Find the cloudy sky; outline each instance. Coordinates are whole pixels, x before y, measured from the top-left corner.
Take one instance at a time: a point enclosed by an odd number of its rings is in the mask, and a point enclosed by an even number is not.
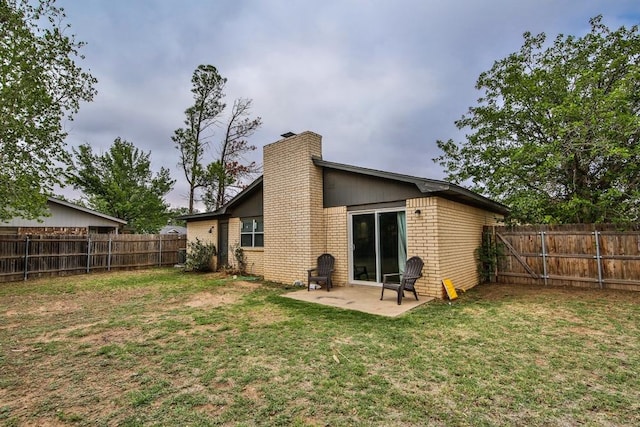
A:
[[[174,206],[187,206],[187,188],[178,163],[178,153],[170,139],[175,129],[183,126],[184,110],[192,104],[190,76],[199,64],[213,64],[228,81],[225,93],[228,105],[240,97],[253,99],[253,113],[263,118],[263,127],[250,140],[258,149],[251,159],[261,162],[261,147],[278,139],[281,133],[310,130],[323,135],[323,156],[326,160],[441,180],[445,174],[432,158],[440,154],[435,142],[440,139],[464,140],[464,134],[453,125],[481,95],[473,88],[480,73],[522,46],[522,32],[546,33],[550,40],[560,33],[580,36],[589,31],[589,18],[602,13],[604,23],[611,28],[640,24],[640,0],[221,0],[58,0],[77,39],[88,43],[82,51],[87,58],[79,64],[98,78],[98,94],[92,103],[82,105],[76,120],[68,125],[70,147],[89,142],[97,153],[107,150],[118,135],[150,153],[154,171],[165,165],[177,181],[167,200]],[[79,195],[67,191],[63,194],[73,198]]]

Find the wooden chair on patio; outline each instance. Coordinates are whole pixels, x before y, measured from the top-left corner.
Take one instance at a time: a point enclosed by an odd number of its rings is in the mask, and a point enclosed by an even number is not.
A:
[[[332,286],[332,282],[331,277],[334,270],[335,257],[330,254],[326,253],[321,255],[317,258],[317,264],[315,268],[308,269],[308,292],[311,288],[312,283],[327,285],[326,286],[328,292]]]
[[[404,290],[412,291],[417,301],[418,297],[415,287],[415,283],[418,278],[422,276],[422,270],[424,263],[420,257],[415,256],[406,261],[405,270],[403,274],[399,273],[388,274],[384,274],[383,277],[382,291],[380,300],[383,300],[384,290],[389,289],[397,292],[397,304],[400,305],[404,296]],[[391,281],[393,277],[397,277],[396,281]]]

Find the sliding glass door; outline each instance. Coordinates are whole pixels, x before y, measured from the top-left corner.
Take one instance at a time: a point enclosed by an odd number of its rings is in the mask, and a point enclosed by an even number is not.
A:
[[[350,246],[352,250],[350,262],[351,268],[351,280],[358,282],[380,283],[384,274],[400,272],[404,270],[404,264],[406,260],[406,223],[404,211],[388,211],[371,211],[351,214]]]
[[[377,268],[377,255],[376,228],[375,213],[352,215],[352,234],[352,241],[351,245],[352,251],[352,266],[353,280],[358,281],[368,281],[377,282],[377,278],[376,274]]]

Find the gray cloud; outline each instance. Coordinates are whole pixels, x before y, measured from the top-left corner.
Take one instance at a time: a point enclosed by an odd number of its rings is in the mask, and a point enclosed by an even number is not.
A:
[[[89,142],[97,151],[106,150],[117,136],[131,141],[143,150],[152,152],[153,168],[169,167],[177,183],[168,200],[175,206],[186,204],[186,186],[177,164],[177,153],[169,139],[176,128],[182,126],[184,110],[191,104],[190,79],[198,64],[214,64],[227,79],[227,103],[240,96],[254,99],[254,114],[263,117],[264,125],[251,141],[259,147],[277,140],[282,132],[311,130],[323,135],[324,157],[328,160],[440,179],[445,175],[431,159],[438,155],[436,140],[452,138],[462,140],[465,136],[453,124],[481,95],[473,88],[478,75],[498,60],[521,47],[523,31],[546,32],[551,39],[559,33],[581,35],[589,30],[588,18],[603,13],[605,23],[611,27],[636,24],[640,19],[640,4],[635,0],[552,1],[546,0],[370,1],[203,1],[59,0],[78,39],[88,42],[82,64],[99,79],[99,93],[94,102],[83,105],[75,121],[68,125],[70,146]],[[260,162],[260,149],[250,157]]]

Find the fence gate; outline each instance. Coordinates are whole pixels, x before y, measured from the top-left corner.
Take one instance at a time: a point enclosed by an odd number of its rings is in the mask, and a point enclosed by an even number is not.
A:
[[[498,227],[486,227],[485,233],[491,234],[496,245],[500,247],[495,276],[497,282],[508,283],[562,285],[585,287],[610,288],[640,291],[640,230],[621,231],[610,225],[578,225],[550,226]]]

